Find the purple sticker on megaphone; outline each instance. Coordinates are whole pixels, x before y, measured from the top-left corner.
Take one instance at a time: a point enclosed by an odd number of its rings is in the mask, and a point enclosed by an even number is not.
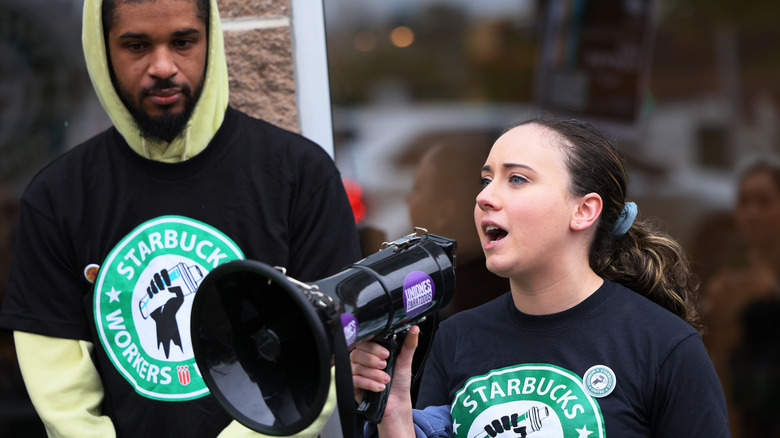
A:
[[[358,323],[355,317],[351,314],[347,313],[344,313],[340,315],[341,322],[342,324],[347,345],[350,346],[354,343],[357,337],[358,331]]]
[[[427,309],[434,299],[435,293],[435,286],[433,280],[426,273],[418,271],[414,271],[406,275],[403,286],[403,293],[405,309],[408,317],[414,317]]]

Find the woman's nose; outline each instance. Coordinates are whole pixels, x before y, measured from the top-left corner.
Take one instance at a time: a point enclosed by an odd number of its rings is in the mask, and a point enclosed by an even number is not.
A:
[[[477,194],[476,201],[477,207],[484,211],[490,209],[499,209],[499,203],[492,189],[490,183]]]

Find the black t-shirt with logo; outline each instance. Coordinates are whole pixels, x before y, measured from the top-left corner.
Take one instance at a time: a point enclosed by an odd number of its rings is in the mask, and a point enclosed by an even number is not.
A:
[[[457,314],[442,322],[435,339],[422,380],[417,407],[448,405],[451,409],[455,437],[519,436],[542,437],[729,437],[728,422],[722,389],[698,333],[686,322],[642,296],[606,280],[603,286],[579,305],[560,313],[540,316],[524,314],[517,310],[509,293],[480,307]]]
[[[189,331],[189,312],[197,285],[210,270],[227,261],[244,258],[287,268],[287,275],[305,282],[329,276],[361,258],[354,221],[339,173],[329,156],[317,145],[297,135],[228,108],[223,124],[204,152],[180,164],[149,161],[133,152],[113,127],[57,158],[35,177],[24,194],[12,268],[0,319],[1,328],[93,342],[106,394],[103,411],[113,419],[119,436],[216,436],[231,420],[209,393],[195,367]]]

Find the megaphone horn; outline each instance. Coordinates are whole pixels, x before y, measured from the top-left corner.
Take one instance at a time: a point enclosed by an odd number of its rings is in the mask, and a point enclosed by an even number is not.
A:
[[[384,245],[381,250],[331,276],[307,284],[287,276],[283,270],[253,260],[239,260],[222,264],[207,274],[200,285],[193,301],[191,327],[195,360],[207,386],[225,410],[243,425],[258,432],[278,436],[290,435],[306,429],[319,415],[328,397],[335,342],[341,337],[340,329],[349,347],[368,340],[385,339],[423,320],[451,301],[455,285],[455,241],[417,228],[416,232]],[[364,401],[359,411],[376,410],[384,406]],[[331,323],[334,319],[341,322],[341,328]]]

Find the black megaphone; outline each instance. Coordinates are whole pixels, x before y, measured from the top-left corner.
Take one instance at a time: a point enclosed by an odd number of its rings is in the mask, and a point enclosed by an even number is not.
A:
[[[399,346],[395,335],[423,321],[451,300],[455,286],[455,241],[417,228],[414,233],[384,245],[381,250],[329,277],[307,284],[286,276],[283,270],[253,260],[242,260],[225,263],[212,270],[201,283],[193,301],[191,324],[193,346],[196,363],[209,389],[226,411],[244,426],[261,433],[278,436],[290,435],[305,429],[317,419],[328,397],[334,354],[363,341],[373,340],[385,344],[393,353]],[[365,419],[380,422],[390,384],[383,393],[367,393],[357,410]],[[392,352],[386,370],[391,374],[395,358]]]

